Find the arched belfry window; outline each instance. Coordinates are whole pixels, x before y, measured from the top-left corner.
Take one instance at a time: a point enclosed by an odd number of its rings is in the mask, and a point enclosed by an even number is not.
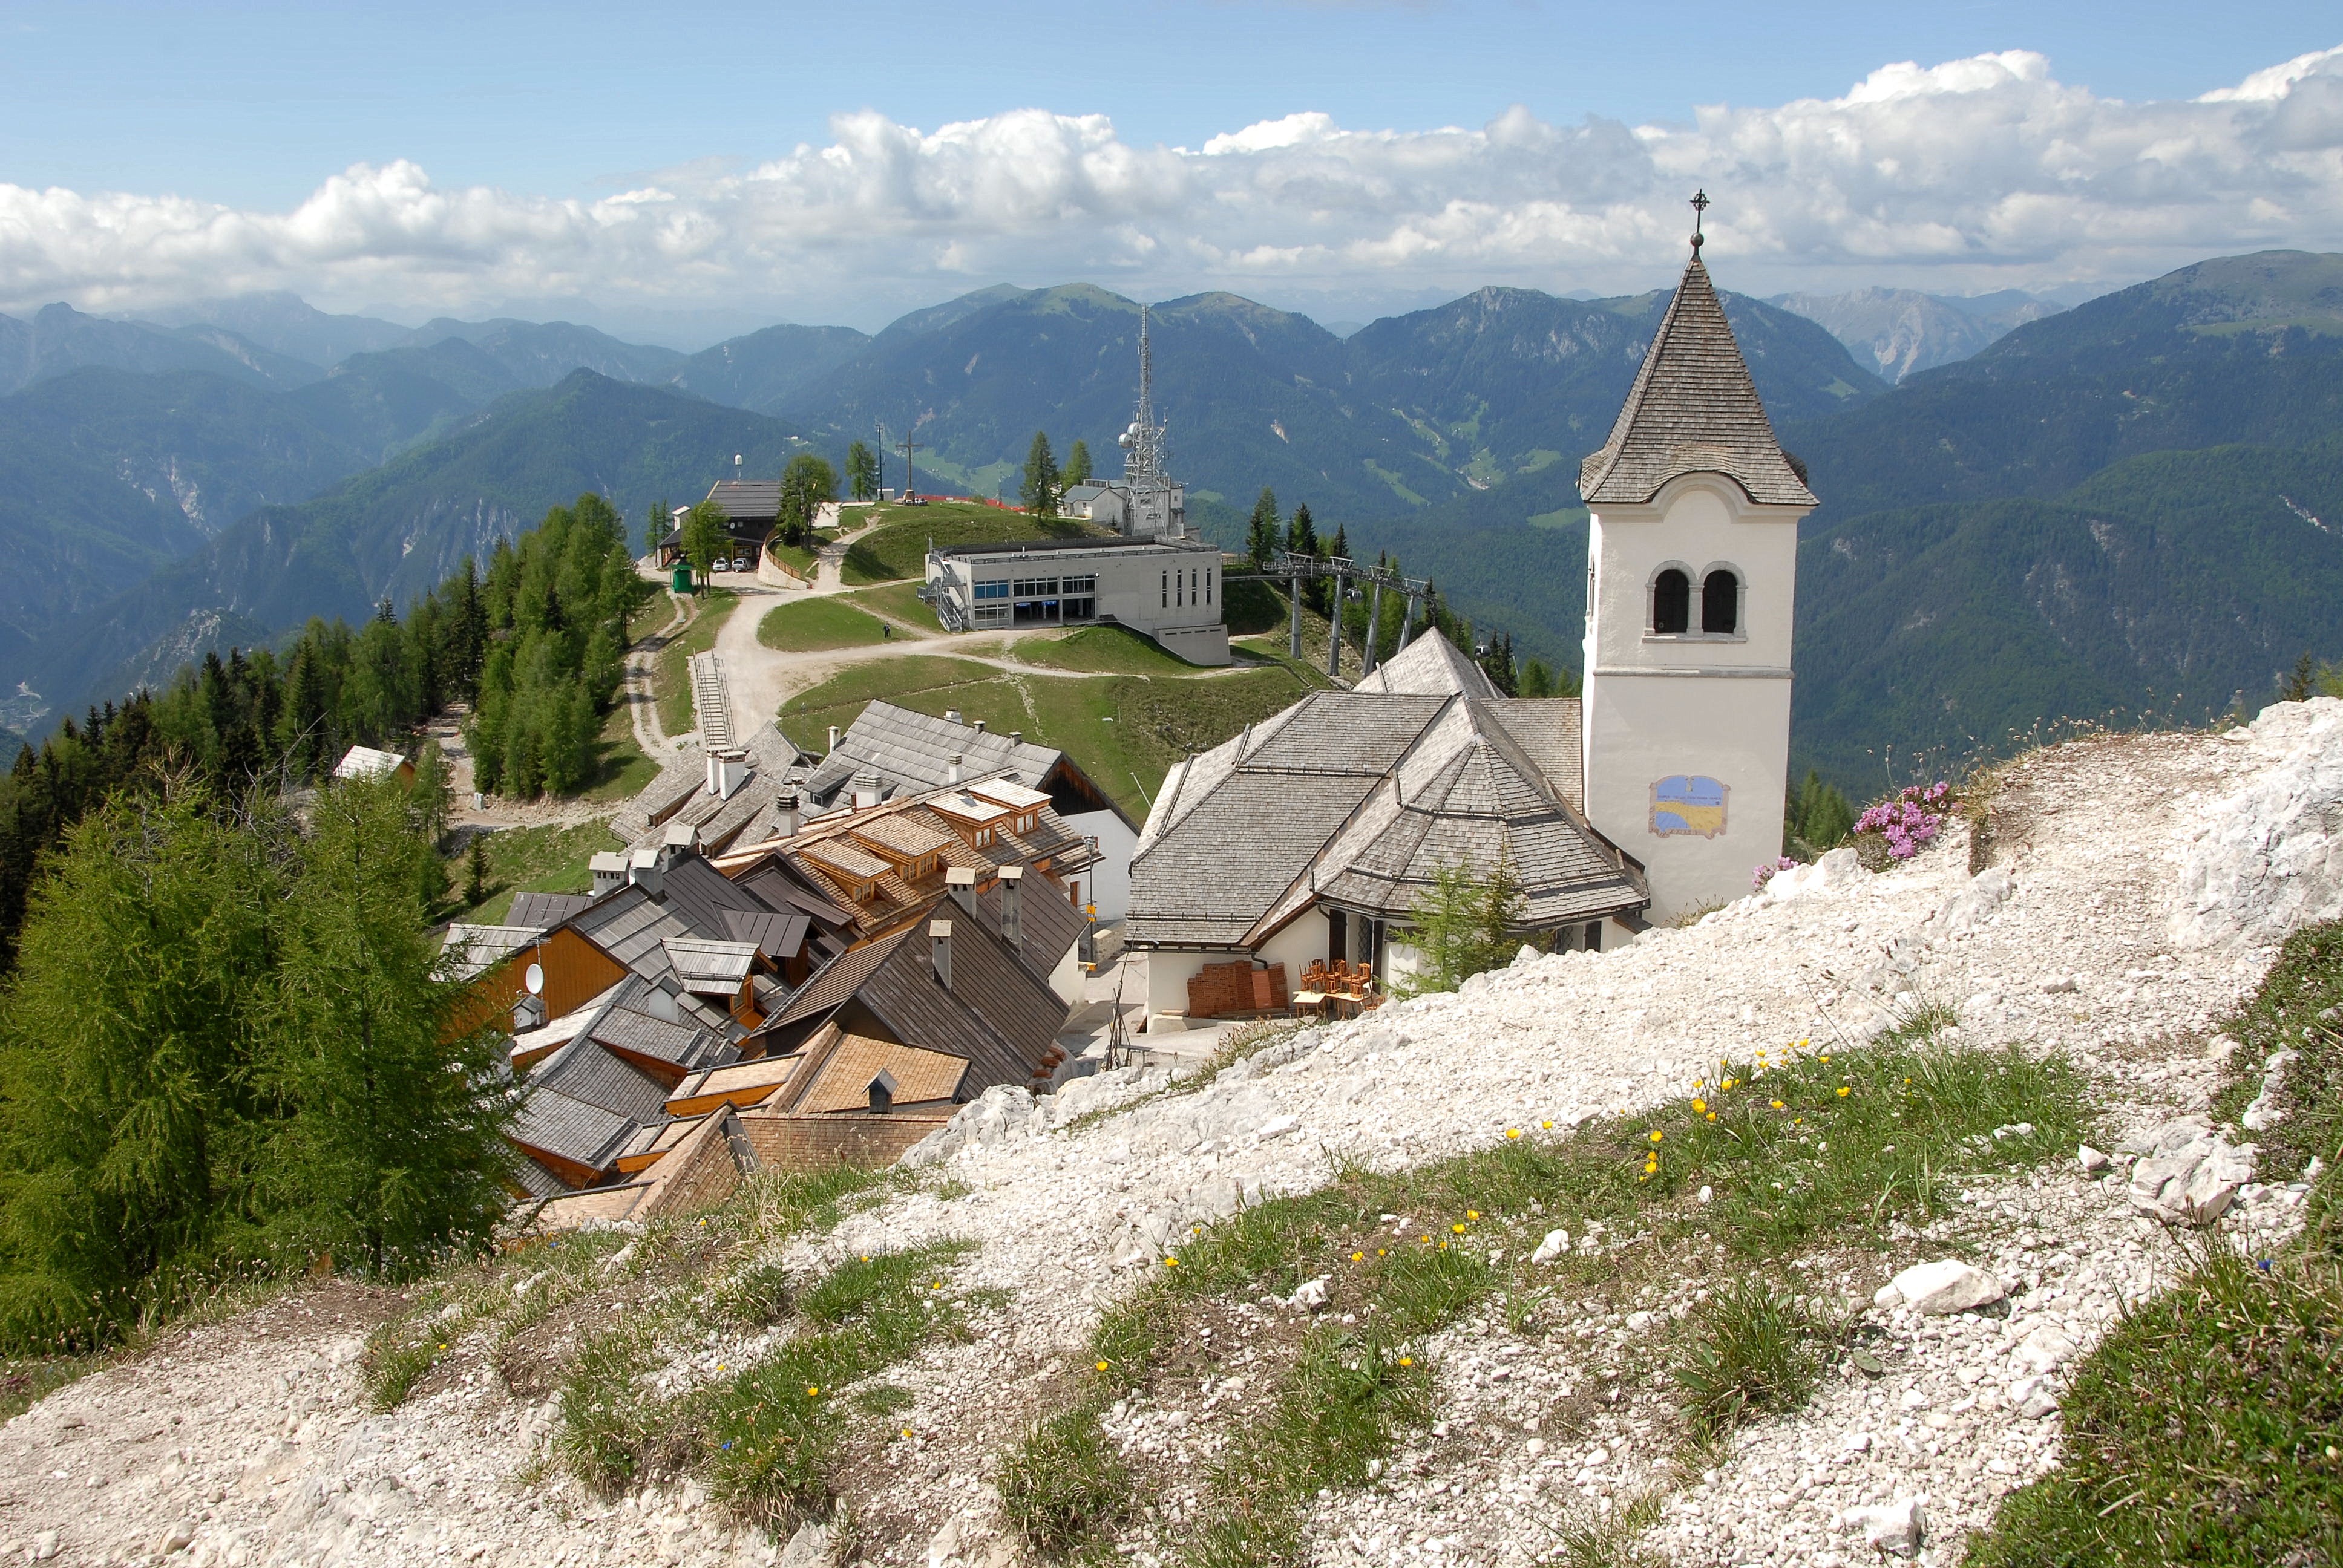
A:
[[[1653,581],[1652,629],[1654,635],[1683,634],[1689,628],[1691,588],[1689,576],[1684,570],[1669,568],[1660,572]]]
[[[1722,568],[1709,571],[1704,578],[1702,589],[1701,629],[1705,635],[1731,635],[1738,633],[1740,581],[1735,572]]]

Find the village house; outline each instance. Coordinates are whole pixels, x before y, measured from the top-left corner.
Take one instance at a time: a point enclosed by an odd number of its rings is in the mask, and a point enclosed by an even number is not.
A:
[[[958,1105],[996,1083],[1049,1084],[1069,1067],[1055,1039],[1082,986],[1075,950],[1086,924],[1068,883],[1089,868],[1091,846],[1065,829],[1041,793],[999,779],[837,811],[815,826],[711,860],[689,825],[670,824],[658,847],[597,858],[592,893],[517,895],[504,924],[450,927],[441,972],[472,983],[472,1006],[459,1022],[509,1024],[512,1068],[524,1094],[514,1134],[526,1195],[547,1204],[540,1224],[649,1213],[643,1204],[707,1199],[730,1170],[893,1158]]]
[[[1420,962],[1405,938],[1413,911],[1443,867],[1509,860],[1523,887],[1523,938],[1564,946],[1602,946],[1605,922],[1634,931],[1649,900],[1642,867],[1589,825],[1578,802],[1576,699],[1507,699],[1436,630],[1428,631],[1351,690],[1316,692],[1225,744],[1173,766],[1135,849],[1126,943],[1148,955],[1150,1014],[1189,1014],[1189,984],[1205,967],[1242,960],[1298,979],[1312,963],[1363,963],[1384,987],[1406,980]]]
[[[735,479],[715,482],[705,499],[715,504],[723,513],[730,543],[728,558],[743,558],[753,565],[772,533],[778,519],[781,487],[779,482]],[[672,566],[682,558],[682,523],[690,508],[677,508],[658,548],[660,566]]]

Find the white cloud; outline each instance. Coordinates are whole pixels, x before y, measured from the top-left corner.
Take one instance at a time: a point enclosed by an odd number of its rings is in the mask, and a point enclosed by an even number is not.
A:
[[[2122,103],[2057,80],[2047,60],[2026,51],[1881,67],[1838,98],[1699,108],[1679,125],[1546,124],[1516,106],[1478,129],[1348,130],[1322,113],[1298,113],[1213,136],[1200,151],[1127,144],[1106,117],[1020,110],[923,131],[868,112],[837,116],[830,138],[739,173],[694,166],[600,200],[554,199],[486,187],[442,188],[407,161],[344,170],[289,213],[245,211],[169,196],[0,186],[0,307],[19,308],[58,297],[103,310],[267,287],[435,309],[517,298],[587,297],[618,308],[689,310],[717,306],[865,318],[994,276],[1041,283],[1083,276],[1152,297],[1224,286],[1279,299],[1415,297],[1493,282],[1604,288],[1647,286],[1675,263],[1696,184],[1714,196],[1711,256],[1729,286],[1749,289],[1890,281],[1954,288],[2145,276],[2202,256],[2271,246],[2343,246],[2343,48],[2287,61],[2192,102]]]

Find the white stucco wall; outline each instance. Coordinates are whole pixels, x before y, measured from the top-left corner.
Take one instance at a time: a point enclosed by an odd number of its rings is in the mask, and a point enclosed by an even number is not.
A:
[[[1131,858],[1137,840],[1137,831],[1112,810],[1102,810],[1069,815],[1064,819],[1074,832],[1097,839],[1100,858],[1095,866],[1079,875],[1084,901],[1096,902],[1101,922],[1119,922],[1124,919],[1129,910]]]
[[[1654,920],[1746,894],[1755,865],[1779,854],[1787,760],[1798,508],[1755,507],[1730,479],[1703,473],[1671,481],[1648,507],[1608,508],[1590,519],[1591,611],[1585,638],[1585,683],[1582,739],[1588,815],[1597,828],[1643,861],[1649,870]],[[1658,832],[1654,826],[1654,787],[1678,775],[1717,780],[1725,787],[1724,828],[1711,836]],[[1685,635],[1652,634],[1650,587],[1663,568],[1681,568],[1692,580],[1691,628]],[[1735,570],[1743,585],[1736,631],[1729,636],[1700,634],[1701,582],[1718,567]]]

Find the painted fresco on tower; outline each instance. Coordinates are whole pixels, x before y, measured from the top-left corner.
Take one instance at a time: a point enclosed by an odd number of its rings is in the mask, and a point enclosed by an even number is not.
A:
[[[1729,787],[1715,779],[1695,775],[1674,775],[1655,781],[1651,788],[1649,829],[1654,837],[1691,835],[1712,839],[1725,830]]]

